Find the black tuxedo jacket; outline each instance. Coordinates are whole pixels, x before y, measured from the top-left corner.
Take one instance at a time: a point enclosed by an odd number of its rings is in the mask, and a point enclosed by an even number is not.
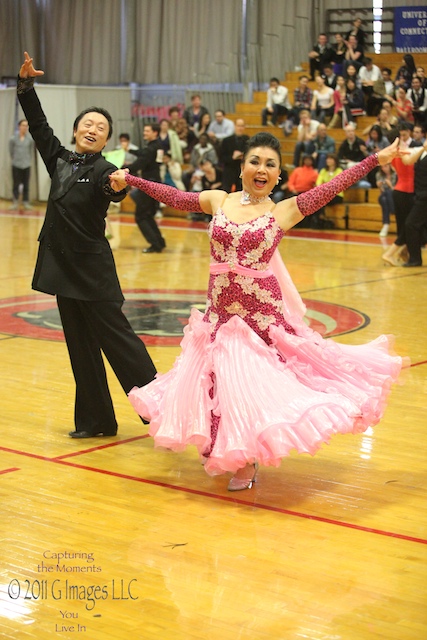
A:
[[[244,152],[246,150],[246,146],[249,139],[248,135],[237,136],[234,134],[223,139],[220,150],[220,160],[224,165],[237,164],[240,166],[241,160],[233,160],[232,156],[234,151],[237,150]]]
[[[122,294],[110,245],[105,237],[105,217],[110,201],[119,202],[126,196],[126,190],[116,194],[108,189],[109,182],[108,175],[117,169],[99,153],[89,158],[87,164],[80,165],[75,171],[69,161],[70,151],[64,148],[48,124],[35,90],[31,90],[18,96],[29,125],[29,129],[50,176],[52,181],[45,218],[39,237],[39,250],[32,285],[33,289],[50,294],[83,300],[124,300]]]

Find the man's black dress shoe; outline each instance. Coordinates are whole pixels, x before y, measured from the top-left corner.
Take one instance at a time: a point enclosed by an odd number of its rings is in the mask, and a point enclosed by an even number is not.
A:
[[[403,264],[403,267],[417,267],[422,266],[422,262],[421,261],[417,262],[413,262],[409,261],[409,262]]]
[[[144,248],[142,251],[142,253],[160,253],[163,251],[163,247],[161,248],[150,246],[151,247]]]
[[[80,431],[75,431],[69,432],[69,436],[72,438],[77,439],[89,438],[100,437],[112,437],[116,436],[117,432],[101,432],[93,433],[86,431],[82,430]]]

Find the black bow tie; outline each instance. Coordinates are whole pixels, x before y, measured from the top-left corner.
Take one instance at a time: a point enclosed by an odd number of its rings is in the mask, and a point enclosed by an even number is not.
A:
[[[84,164],[91,158],[96,154],[81,154],[71,151],[68,160],[71,164],[75,165]]]

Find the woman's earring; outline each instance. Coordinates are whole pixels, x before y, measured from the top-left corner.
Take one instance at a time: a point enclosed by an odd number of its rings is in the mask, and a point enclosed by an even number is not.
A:
[[[242,171],[239,176],[239,178],[242,178]]]

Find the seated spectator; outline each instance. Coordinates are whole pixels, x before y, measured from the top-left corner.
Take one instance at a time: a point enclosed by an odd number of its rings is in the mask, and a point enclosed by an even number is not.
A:
[[[229,136],[234,133],[234,123],[229,119],[225,118],[225,112],[218,108],[215,112],[215,118],[209,126],[208,131],[208,135],[211,141],[215,145],[219,145],[224,138]]]
[[[213,189],[222,189],[222,170],[205,157],[199,162],[199,169],[201,172],[201,181],[202,191]],[[212,215],[200,213],[202,214],[193,214],[192,219],[195,220],[200,219],[208,222],[212,219]]]
[[[337,75],[337,84],[336,88],[334,92],[334,114],[328,126],[328,129],[335,127],[340,127],[344,125],[348,120],[348,116],[345,112],[345,107],[347,103],[347,89],[345,80],[342,75]]]
[[[294,196],[311,189],[315,186],[318,175],[318,172],[313,167],[313,158],[308,154],[303,155],[303,163],[301,167],[296,167],[289,176],[288,185],[288,189],[291,196]]]
[[[345,42],[347,49],[345,56],[344,65],[344,73],[346,73],[348,66],[353,65],[358,71],[362,65],[363,57],[363,48],[359,45],[355,36],[351,34]]]
[[[245,121],[241,118],[237,118],[235,122],[235,133],[222,141],[220,152],[220,161],[223,167],[222,188],[229,193],[235,190],[237,191],[241,190],[242,186],[240,175],[241,169],[241,164],[248,140],[249,136],[245,134]]]
[[[302,110],[310,110],[313,97],[313,91],[308,87],[309,78],[305,75],[299,76],[299,86],[294,91],[294,101],[292,109],[288,113],[284,128],[286,136],[290,134],[292,130],[292,127],[299,124],[299,115]]]
[[[381,71],[383,82],[384,80],[385,92],[384,97],[386,98],[390,97],[394,97],[395,89],[394,83],[392,79],[392,73],[391,69],[384,67]]]
[[[282,168],[278,184],[274,187],[272,192],[270,196],[272,200],[276,204],[290,196],[288,188],[288,174],[286,169]]]
[[[417,66],[416,69],[416,76],[420,78],[421,84],[423,88],[427,89],[427,79],[424,68],[421,66]]]
[[[176,106],[171,106],[168,112],[169,118],[169,125],[170,129],[175,131],[179,120],[181,116],[180,115],[180,109]]]
[[[362,19],[358,17],[353,20],[352,27],[345,35],[345,40],[348,41],[351,36],[355,36],[357,44],[361,47],[362,53],[363,54],[367,46],[367,36],[366,32],[362,28]]]
[[[397,180],[396,173],[391,164],[388,163],[379,167],[376,172],[376,186],[381,192],[378,201],[382,210],[382,227],[379,233],[380,237],[386,237],[388,234],[390,222],[390,215],[394,213],[393,190]]]
[[[184,111],[183,116],[187,122],[190,130],[195,131],[195,127],[199,124],[201,119],[204,114],[209,113],[207,108],[201,104],[201,99],[199,94],[194,94],[191,98],[191,106],[187,107]]]
[[[124,163],[122,168],[129,166],[134,163],[137,157],[135,154],[132,154],[132,151],[138,151],[138,147],[131,142],[129,133],[121,133],[119,136],[119,145],[117,145],[116,149],[123,149],[125,152],[125,158]]]
[[[414,124],[414,118],[412,110],[412,104],[411,100],[407,96],[406,91],[403,86],[399,86],[396,91],[396,98],[392,102],[396,112],[398,119],[399,123],[403,123]]]
[[[414,76],[412,80],[411,86],[406,95],[411,103],[412,111],[414,118],[414,122],[417,124],[424,124],[426,121],[427,99],[427,89],[423,88],[421,80],[418,76]]]
[[[361,89],[361,81],[356,68],[353,64],[349,64],[346,69],[344,75],[346,82],[350,79],[354,81],[355,84],[358,89]]]
[[[416,73],[416,69],[414,59],[411,54],[405,54],[402,60],[402,64],[397,71],[394,83],[396,88],[403,87],[407,91],[411,86],[412,76]]]
[[[335,153],[335,140],[331,136],[327,135],[327,126],[323,123],[319,123],[317,130],[317,135],[314,141],[314,151],[311,155],[313,159],[313,166],[319,171],[326,166],[326,159],[328,155]]]
[[[426,139],[426,129],[425,125],[415,124],[413,128],[412,135],[413,140],[416,144],[417,146],[421,146],[425,143]]]
[[[317,186],[328,182],[341,173],[343,170],[339,165],[338,157],[333,152],[326,155],[326,165],[319,173],[316,183]],[[313,216],[317,216],[316,224],[317,228],[330,228],[333,226],[327,221],[324,207]],[[343,202],[344,194],[345,193],[341,192],[331,200],[327,206],[332,206],[340,204]]]
[[[200,190],[196,188],[194,189],[190,189],[191,184],[191,180],[194,173],[199,167],[202,160],[207,159],[215,166],[218,162],[218,156],[215,148],[209,140],[208,135],[205,133],[200,136],[198,143],[195,144],[191,152],[190,161],[190,166],[188,170],[184,172],[183,179],[188,191],[195,190]],[[199,175],[200,181],[201,179],[201,175]]]
[[[266,106],[262,111],[262,125],[265,126],[268,124],[273,126],[277,125],[277,120],[278,116],[287,115],[289,110],[291,109],[291,105],[289,101],[288,90],[285,86],[281,85],[277,78],[274,77],[270,79],[269,88],[267,91]]]
[[[350,122],[345,127],[346,140],[339,146],[338,155],[340,165],[346,168],[358,163],[365,158],[368,154],[365,143],[362,139],[356,136],[354,123]],[[371,187],[370,181],[363,179],[354,185],[354,187],[369,188]]]
[[[382,80],[381,70],[378,66],[374,65],[372,59],[367,56],[364,60],[364,64],[359,70],[358,74],[362,85],[362,89],[365,99],[368,115],[372,115],[373,104],[370,100],[374,91],[374,86],[376,82]]]
[[[325,84],[325,86],[335,90],[336,87],[337,77],[333,69],[333,65],[330,63],[324,65],[323,73],[322,76],[324,80]]]
[[[383,134],[381,129],[379,125],[372,125],[369,131],[368,136],[365,142],[366,147],[369,155],[373,153],[378,152],[386,147],[390,144],[387,138]]]
[[[346,96],[345,113],[347,117],[348,122],[354,121],[358,117],[366,114],[365,109],[365,105],[364,98],[362,90],[358,88],[355,84],[353,79],[348,79],[346,83]]]
[[[316,120],[312,120],[308,110],[302,110],[300,113],[300,123],[297,129],[297,141],[294,152],[293,161],[293,166],[298,167],[300,163],[300,158],[302,153],[311,154],[314,150],[314,140],[317,135],[317,129],[320,123]]]
[[[311,116],[320,122],[324,122],[326,118],[331,119],[334,113],[334,97],[333,89],[325,85],[325,82],[322,76],[317,76],[315,81],[317,86],[313,93],[313,98],[311,106]]]
[[[170,128],[170,123],[166,118],[159,121],[160,131],[158,139],[159,148],[166,152],[168,151],[173,160],[181,164],[183,163],[183,156],[182,149],[178,135],[174,130]]]
[[[190,160],[190,155],[192,150],[194,146],[197,142],[197,138],[193,131],[189,129],[187,121],[183,118],[179,118],[176,124],[175,131],[177,133],[182,150],[184,163],[188,163]]]
[[[318,37],[317,42],[309,53],[308,55],[309,59],[310,79],[312,81],[314,80],[316,72],[319,74],[323,74],[324,65],[332,61],[334,51],[332,47],[328,42],[328,38],[325,33],[321,33]]]
[[[382,106],[384,100],[394,99],[394,95],[395,89],[394,84],[391,78],[391,70],[387,68],[383,68],[381,71],[381,76],[373,83],[372,92],[368,99],[367,107],[369,115],[377,116]]]
[[[333,64],[334,73],[338,76],[339,75],[343,75],[343,67],[345,59],[345,55],[347,48],[343,38],[342,34],[338,33],[335,36],[335,42],[333,45],[333,49],[334,51],[332,60]]]
[[[180,190],[185,191],[186,189],[184,184],[182,180],[182,169],[181,164],[173,159],[169,151],[165,151],[163,155],[162,161],[162,165],[160,167],[160,174],[162,182],[167,185],[175,187]]]
[[[199,139],[202,133],[206,133],[207,134],[211,120],[212,122],[211,117],[209,113],[205,113],[202,117],[201,115],[200,121],[194,125],[194,132]]]

